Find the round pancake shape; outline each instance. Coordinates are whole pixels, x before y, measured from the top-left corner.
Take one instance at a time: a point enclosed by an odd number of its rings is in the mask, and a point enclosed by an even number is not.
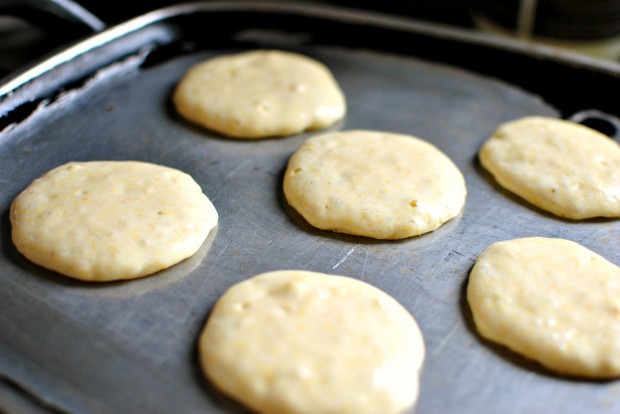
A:
[[[598,217],[620,217],[620,145],[608,137],[584,125],[559,119],[534,116],[520,119],[502,124],[483,145],[479,153],[479,158],[483,166],[491,173],[500,185],[534,205],[558,216],[577,220]]]
[[[199,352],[202,368],[215,387],[257,412],[288,414],[350,413],[354,414],[401,413],[416,403],[419,386],[419,375],[424,359],[424,341],[415,320],[395,299],[371,285],[352,278],[298,270],[285,270],[260,274],[231,287],[216,303],[199,338]]]
[[[409,135],[367,130],[351,130],[349,131],[321,134],[308,139],[290,159],[284,176],[283,189],[287,202],[312,225],[320,229],[380,239],[400,239],[419,235],[435,230],[462,210],[466,196],[465,180],[456,165],[444,154],[430,143]]]
[[[600,379],[620,377],[620,275],[620,267],[571,240],[533,237],[499,242],[491,245],[479,256],[470,274],[467,290],[467,299],[472,312],[476,328],[482,337],[503,345],[528,358],[536,361],[551,370],[567,376]]]
[[[193,66],[180,81],[173,95],[173,101],[179,114],[189,121],[233,138],[248,139],[290,135],[326,127],[343,118],[346,111],[346,102],[342,91],[329,69],[322,63],[301,54],[276,50],[258,50],[216,57]]]
[[[10,211],[13,242],[19,252],[34,263],[69,277],[86,281],[101,282],[135,278],[151,274],[171,266],[191,256],[198,250],[210,231],[217,224],[218,216],[215,208],[196,182],[188,174],[172,168],[136,161],[92,161],[88,162],[72,162],[55,168],[34,181],[13,201]]]

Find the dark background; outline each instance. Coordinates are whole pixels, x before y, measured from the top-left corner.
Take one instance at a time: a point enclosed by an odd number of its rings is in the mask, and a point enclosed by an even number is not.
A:
[[[5,78],[15,71],[66,45],[93,32],[81,24],[70,24],[65,16],[59,17],[57,11],[66,5],[77,3],[109,26],[119,23],[153,10],[187,0],[146,0],[0,0],[0,78]],[[443,24],[476,30],[473,14],[482,15],[506,29],[515,28],[520,0],[270,0],[289,3],[297,2],[325,4],[407,17],[439,24]],[[549,38],[574,41],[616,38],[618,43],[616,50],[620,50],[620,0],[537,0],[533,33]],[[610,57],[620,60],[620,55]]]
[[[68,23],[49,11],[49,3],[57,2],[62,5],[64,0],[54,0],[45,5],[47,0],[0,0],[0,78],[8,76],[16,70],[90,33],[88,29]],[[315,3],[382,12],[434,22],[464,27],[472,27],[467,2],[452,0],[396,0],[370,1],[340,0],[334,1],[312,0],[304,0],[303,3]],[[74,0],[109,26],[159,8],[178,3],[173,0],[157,0],[143,1],[127,0],[123,1],[115,0],[104,1],[100,0]],[[278,0],[284,2],[302,2],[298,0]]]
[[[468,2],[461,0],[380,0],[335,0],[331,1],[311,0],[305,0],[306,3],[310,2],[337,5],[345,7],[380,11],[386,13],[391,13],[411,16],[422,19],[461,25],[468,25],[469,21],[467,12]],[[116,1],[108,1],[82,0],[78,2],[104,20],[111,22],[124,20],[147,11],[174,3],[174,0],[130,1],[123,3]],[[286,3],[296,2],[294,0],[290,0]]]

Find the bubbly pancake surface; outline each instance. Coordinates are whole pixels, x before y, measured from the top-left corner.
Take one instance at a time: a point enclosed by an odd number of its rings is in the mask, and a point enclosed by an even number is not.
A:
[[[467,297],[478,332],[487,339],[502,344],[558,373],[579,377],[600,378],[620,377],[620,267],[580,245],[569,240],[532,237],[499,242],[491,245],[479,256],[470,274],[467,291]]]
[[[134,278],[147,275],[169,267],[194,254],[217,223],[218,215],[213,205],[195,181],[188,174],[172,168],[136,161],[92,161],[88,162],[72,162],[55,168],[34,181],[13,201],[10,213],[13,241],[18,250],[33,262],[67,276],[87,281],[108,281]]]
[[[217,302],[199,339],[199,351],[203,370],[216,387],[257,412],[268,413],[335,413],[348,414],[401,413],[415,404],[418,394],[419,374],[424,358],[424,341],[415,320],[395,299],[371,285],[351,278],[297,270],[286,270],[266,273],[253,277],[230,288]]]
[[[289,160],[283,183],[284,193],[289,204],[293,207],[312,225],[321,229],[381,239],[400,239],[419,235],[436,229],[444,223],[459,214],[465,202],[466,194],[465,181],[460,171],[450,159],[432,144],[409,135],[363,130],[353,130],[342,132],[321,134],[308,139]]]
[[[334,123],[345,115],[346,105],[344,94],[329,69],[323,64],[314,59],[300,54],[275,50],[258,50],[231,55],[222,55],[193,66],[180,81],[174,93],[173,100],[177,110],[187,120],[230,137],[248,139],[290,135],[309,130],[324,128]]]
[[[588,127],[575,123],[558,119],[542,117],[527,117],[502,124],[482,146],[479,155],[481,163],[495,178],[500,185],[538,207],[559,216],[574,219],[584,219],[596,217],[620,217],[620,145],[608,137]]]

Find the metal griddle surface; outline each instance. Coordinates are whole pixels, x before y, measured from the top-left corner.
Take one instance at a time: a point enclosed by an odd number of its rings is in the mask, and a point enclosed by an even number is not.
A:
[[[196,340],[213,304],[228,287],[261,272],[282,269],[303,269],[349,276],[365,281],[391,294],[414,315],[424,335],[427,351],[416,413],[541,412],[619,412],[619,383],[569,380],[550,373],[503,348],[484,341],[475,333],[464,296],[469,271],[479,253],[492,242],[526,236],[560,237],[575,240],[619,265],[619,220],[564,221],[543,212],[501,189],[477,163],[478,148],[499,123],[526,115],[558,116],[558,111],[537,96],[502,81],[412,57],[336,46],[305,45],[292,48],[329,65],[348,98],[348,115],[334,130],[361,128],[407,133],[432,141],[458,165],[467,180],[468,196],[463,213],[433,233],[401,241],[379,241],[315,230],[287,206],[280,187],[288,157],[312,134],[247,142],[227,139],[185,123],[175,114],[169,100],[172,88],[191,64],[218,54],[235,52],[241,49],[196,50],[144,68],[124,62],[35,112],[32,117],[0,134],[0,168],[2,227],[0,266],[0,378],[12,387],[30,395],[49,409],[72,413],[218,413],[245,412],[243,408],[214,391],[198,369]],[[178,168],[194,176],[220,213],[219,225],[196,256],[154,276],[128,282],[94,285],[73,281],[31,264],[17,252],[10,241],[9,206],[14,197],[38,176],[57,165],[74,160],[141,160]]]

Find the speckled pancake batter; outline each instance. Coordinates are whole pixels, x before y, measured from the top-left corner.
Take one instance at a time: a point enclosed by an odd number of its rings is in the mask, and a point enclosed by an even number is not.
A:
[[[483,146],[480,151],[480,162],[495,178],[499,184],[538,207],[559,216],[574,219],[584,219],[596,217],[620,217],[620,145],[608,137],[588,127],[575,123],[558,119],[541,117],[528,117],[502,124]]]
[[[194,254],[217,223],[217,212],[198,184],[187,174],[172,168],[135,161],[95,161],[91,162],[73,162],[57,167],[31,183],[13,202],[10,213],[13,241],[19,252],[36,264],[70,277],[87,281],[108,281],[134,278],[147,275],[169,267]]]
[[[337,82],[327,67],[318,61],[300,54],[275,50],[257,50],[238,54],[215,57],[192,67],[185,75],[177,87],[173,99],[177,111],[187,120],[230,137],[245,139],[252,139],[275,136],[284,136],[327,127],[343,117],[346,111],[345,98]]]
[[[620,268],[581,245],[568,240],[534,237],[498,242],[488,247],[478,258],[470,276],[467,291],[467,299],[471,308],[477,330],[483,337],[506,346],[528,358],[535,360],[554,371],[571,376],[595,378],[611,378],[620,376]]]
[[[363,130],[352,130],[315,136],[307,140],[289,160],[283,183],[284,193],[289,204],[293,207],[312,225],[321,229],[381,239],[401,239],[433,231],[460,213],[465,202],[466,192],[465,181],[460,171],[448,157],[430,143],[409,135]]]
[[[411,408],[417,401],[420,371],[424,358],[424,341],[415,320],[395,299],[371,285],[351,278],[297,270],[287,270],[261,274],[233,286],[219,300],[211,313],[199,340],[199,351],[203,369],[213,384],[221,391],[260,413],[298,414],[338,413],[343,414],[397,414]]]

